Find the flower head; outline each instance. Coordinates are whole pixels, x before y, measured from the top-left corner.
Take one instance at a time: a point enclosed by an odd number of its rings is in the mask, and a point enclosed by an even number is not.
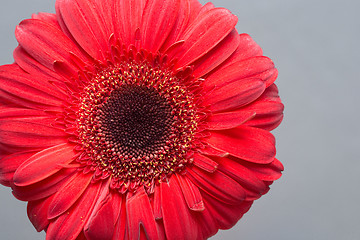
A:
[[[205,239],[215,234],[218,230],[231,228],[250,207],[252,202],[268,191],[270,184],[281,176],[282,165],[275,157],[275,139],[269,131],[277,127],[282,120],[283,108],[274,82],[278,73],[271,59],[263,56],[261,48],[246,34],[238,34],[235,28],[238,19],[226,9],[216,8],[210,3],[203,6],[196,0],[56,0],[56,14],[40,13],[27,20],[22,21],[16,29],[16,35],[19,45],[14,52],[15,64],[0,66],[0,183],[11,187],[15,197],[28,203],[28,216],[37,230],[47,232],[47,239],[137,239],[145,237],[149,239]]]

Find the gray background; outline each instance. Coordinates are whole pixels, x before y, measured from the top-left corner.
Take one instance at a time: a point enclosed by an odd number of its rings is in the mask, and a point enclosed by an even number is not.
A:
[[[280,73],[277,81],[282,99],[285,105],[285,118],[281,126],[276,130],[278,157],[285,166],[283,177],[272,185],[272,190],[262,198],[254,203],[253,207],[235,227],[230,230],[219,233],[211,239],[273,240],[329,240],[360,240],[359,218],[360,214],[359,172],[360,168],[359,150],[360,144],[359,112],[360,66],[360,19],[359,15],[360,3],[355,0],[259,0],[255,1],[213,0],[214,5],[228,8],[239,17],[238,32],[248,32],[262,47],[265,54],[273,59]],[[54,0],[1,0],[0,11],[0,65],[13,62],[12,53],[17,44],[14,35],[15,26],[23,19],[31,17],[31,13],[41,11],[54,12]],[[25,204],[12,198],[10,189],[0,186],[0,239],[26,239],[33,240],[45,238],[43,233],[36,233],[26,216]]]

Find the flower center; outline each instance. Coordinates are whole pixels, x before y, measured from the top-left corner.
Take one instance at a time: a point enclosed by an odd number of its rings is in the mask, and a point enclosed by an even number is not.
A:
[[[96,76],[85,88],[80,98],[79,109],[76,122],[80,155],[78,159],[85,173],[93,171],[95,180],[111,177],[111,187],[117,189],[121,192],[134,191],[140,186],[144,186],[150,193],[157,182],[166,180],[175,172],[180,172],[190,160],[192,143],[197,127],[198,114],[194,102],[193,95],[186,85],[169,71],[144,63],[129,62],[107,69]]]
[[[123,85],[118,89],[113,91],[107,100],[99,110],[100,129],[105,138],[106,142],[113,146],[115,152],[126,157],[143,157],[162,150],[170,136],[172,124],[175,122],[171,113],[172,109],[170,105],[165,98],[159,95],[154,88],[150,89],[146,87],[137,85]]]

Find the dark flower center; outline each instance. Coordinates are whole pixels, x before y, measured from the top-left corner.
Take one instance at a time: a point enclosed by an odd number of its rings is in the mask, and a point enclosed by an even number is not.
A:
[[[85,87],[80,97],[79,108],[76,118],[79,157],[78,161],[82,166],[84,173],[94,172],[95,180],[111,177],[111,187],[117,189],[121,192],[134,191],[140,186],[144,187],[150,193],[157,182],[166,180],[175,172],[181,172],[190,161],[191,149],[197,128],[199,116],[194,100],[194,95],[190,89],[196,89],[196,86],[186,85],[183,79],[179,79],[170,72],[145,62],[139,63],[131,62],[118,65],[105,70],[92,79]]]
[[[149,155],[165,146],[166,142],[170,135],[172,124],[175,122],[171,113],[172,109],[170,105],[165,98],[159,95],[154,88],[149,89],[147,87],[135,85],[123,85],[118,90],[114,90],[109,97],[106,103],[102,105],[99,111],[99,116],[101,124],[101,129],[107,142],[114,146],[115,152],[126,156],[141,157]]]

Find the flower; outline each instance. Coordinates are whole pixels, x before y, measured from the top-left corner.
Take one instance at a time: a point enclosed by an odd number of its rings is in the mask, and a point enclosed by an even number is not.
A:
[[[15,197],[28,203],[28,217],[38,231],[46,230],[48,239],[174,239],[205,239],[215,234],[218,230],[231,228],[259,197],[268,192],[270,184],[281,176],[282,165],[275,157],[275,139],[269,131],[279,126],[283,116],[283,107],[274,82],[278,73],[271,59],[263,56],[261,48],[246,34],[239,34],[235,28],[238,18],[225,9],[216,8],[210,3],[203,6],[196,0],[56,0],[56,14],[40,13],[20,23],[15,32],[19,45],[14,52],[15,64],[0,66],[0,183],[11,187]]]

